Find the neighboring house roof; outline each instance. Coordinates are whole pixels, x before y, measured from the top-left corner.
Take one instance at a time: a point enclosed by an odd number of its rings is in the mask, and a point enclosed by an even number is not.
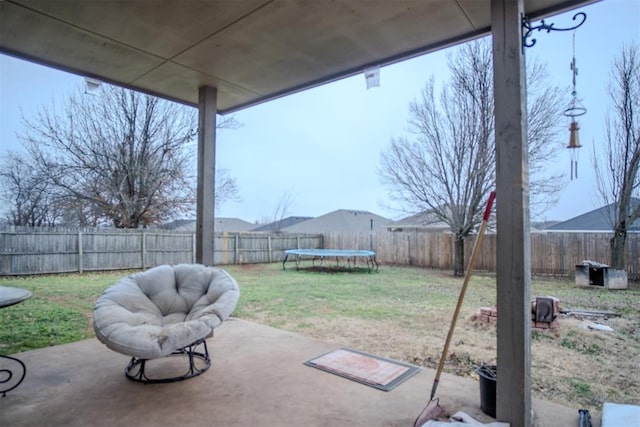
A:
[[[254,224],[238,218],[232,218],[216,217],[215,220],[214,230],[217,232],[238,232],[249,231],[256,226]],[[196,232],[196,220],[188,220],[183,219],[179,220],[176,220],[170,223],[165,224],[160,228],[178,231],[192,232]]]
[[[254,228],[250,231],[267,231],[265,232],[281,231],[285,228],[289,227],[304,221],[312,219],[314,217],[292,216],[267,224],[265,224]]]
[[[419,231],[440,232],[449,231],[450,227],[446,223],[442,221],[431,211],[427,211],[412,215],[391,223],[386,227],[391,231],[395,231],[399,232],[404,231]]]
[[[610,204],[599,208],[551,226],[546,229],[546,231],[578,231],[601,232],[611,232],[613,229],[613,219],[617,204]],[[640,218],[632,224],[627,224],[627,231],[636,232],[640,232]],[[640,199],[633,198],[629,209],[633,209],[640,204]]]
[[[394,222],[388,226],[389,230],[398,232],[407,231],[451,232],[451,227],[437,215],[435,209],[429,209],[424,211],[404,218]],[[454,214],[452,207],[458,205],[450,205],[446,204],[441,206],[437,209],[451,218]],[[491,220],[489,224],[487,231],[489,233],[495,232],[495,227]],[[460,210],[466,210],[463,205],[458,206]],[[473,230],[470,234],[474,234]]]
[[[187,219],[178,219],[171,222],[159,225],[158,228],[167,230],[180,231],[195,231],[195,220]]]
[[[554,220],[545,220],[543,221],[532,221],[530,225],[531,231],[534,232],[542,231],[546,230],[552,226],[556,225],[556,224],[560,223],[560,221]]]
[[[367,211],[340,209],[312,219],[307,220],[281,230],[287,232],[310,233],[335,232],[361,232],[374,230],[384,230],[391,221],[390,219],[381,216]]]
[[[255,223],[253,223],[237,218],[215,218],[215,223],[214,230],[222,232],[237,232],[250,231],[255,227]]]

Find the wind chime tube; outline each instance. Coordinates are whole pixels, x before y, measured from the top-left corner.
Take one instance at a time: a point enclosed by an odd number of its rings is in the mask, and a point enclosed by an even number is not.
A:
[[[569,160],[571,163],[571,181],[573,181],[573,159]]]

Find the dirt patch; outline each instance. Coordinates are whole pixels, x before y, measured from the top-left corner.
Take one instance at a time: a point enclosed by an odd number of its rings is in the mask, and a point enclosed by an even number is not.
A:
[[[631,335],[638,342],[638,325],[626,319],[600,319],[613,329],[613,333],[580,328],[581,319],[572,317],[561,317],[559,330],[554,334],[532,333],[532,374],[533,392],[537,397],[569,406],[589,409],[598,414],[604,401],[616,401],[622,403],[637,403],[640,396],[640,355],[627,353],[637,345],[627,345]],[[324,341],[431,368],[437,367],[448,328],[441,323],[433,325],[404,325],[389,321],[348,318],[333,318],[313,317],[297,323],[289,322],[282,323],[278,327],[299,332]],[[458,322],[445,364],[445,371],[456,375],[478,379],[476,371],[479,364],[496,364],[496,332],[495,325],[482,322],[473,314],[469,314]]]

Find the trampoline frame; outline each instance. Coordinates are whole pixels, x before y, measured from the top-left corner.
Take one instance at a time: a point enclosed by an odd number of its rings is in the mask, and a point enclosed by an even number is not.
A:
[[[375,265],[376,272],[379,266],[375,257],[375,252],[367,250],[353,250],[331,249],[290,249],[285,251],[285,257],[282,264],[285,271],[285,264],[288,260],[290,254],[296,257],[294,259],[296,266],[296,270],[299,270],[301,262],[303,258],[311,258],[313,268],[317,259],[321,262],[319,264],[322,268],[324,258],[336,258],[336,266],[340,266],[339,259],[346,258],[347,263],[347,267],[350,271],[354,266],[355,268],[357,258],[364,258],[370,273]]]

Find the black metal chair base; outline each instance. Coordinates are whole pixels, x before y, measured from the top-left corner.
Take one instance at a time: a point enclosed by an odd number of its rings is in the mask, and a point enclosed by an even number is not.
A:
[[[16,358],[9,356],[4,355],[0,355],[0,357],[14,362],[17,362],[20,366],[21,373],[15,375],[20,378],[18,380],[14,380],[14,373],[11,369],[5,368],[0,369],[0,385],[6,384],[5,388],[0,388],[0,393],[4,398],[7,392],[12,390],[16,388],[24,380],[26,373],[26,367],[24,363],[20,360]]]
[[[206,342],[206,337],[186,347],[177,350],[166,357],[185,357],[188,361],[188,369],[186,373],[180,376],[167,378],[150,378],[145,374],[145,370],[147,359],[132,358],[125,370],[125,375],[129,380],[146,384],[161,383],[167,383],[180,381],[195,377],[203,373],[209,369],[211,365],[211,361]],[[204,366],[200,367],[196,366],[196,360],[204,361]],[[203,346],[203,351],[197,351],[198,346]]]

